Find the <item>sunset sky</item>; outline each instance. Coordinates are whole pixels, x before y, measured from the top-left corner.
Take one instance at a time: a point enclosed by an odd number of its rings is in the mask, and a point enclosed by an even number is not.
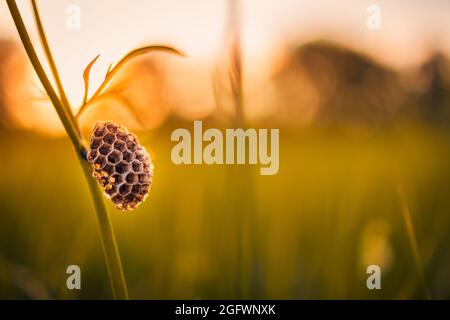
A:
[[[100,83],[110,63],[116,61],[126,53],[137,46],[153,43],[169,44],[186,52],[188,56],[187,70],[197,70],[197,76],[209,73],[213,67],[216,55],[222,48],[226,22],[227,2],[223,0],[194,0],[190,1],[168,0],[136,0],[132,1],[110,0],[55,0],[51,1],[38,1],[45,28],[64,83],[68,88],[69,99],[77,106],[83,94],[82,70],[97,53],[101,55],[91,74],[92,90]],[[319,37],[327,37],[364,51],[385,63],[400,67],[416,63],[427,56],[427,48],[439,47],[450,53],[450,2],[445,0],[424,1],[414,0],[380,0],[375,3],[381,7],[382,27],[378,32],[366,28],[367,8],[373,1],[348,0],[336,2],[329,0],[314,1],[310,0],[243,0],[242,5],[244,59],[247,75],[257,72],[264,74],[281,50],[294,43],[300,43]],[[0,6],[0,38],[19,40],[5,3],[3,0]],[[71,4],[81,7],[81,30],[69,30],[66,26],[69,15],[66,10]],[[35,42],[37,38],[28,0],[17,1]]]

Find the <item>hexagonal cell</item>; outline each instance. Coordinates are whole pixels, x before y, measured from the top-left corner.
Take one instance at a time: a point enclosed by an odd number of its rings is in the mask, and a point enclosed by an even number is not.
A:
[[[137,147],[136,143],[134,141],[128,140],[126,143],[128,150],[132,151],[132,152],[136,151]]]
[[[132,168],[134,172],[139,172],[143,170],[143,165],[140,161],[136,160],[132,162]]]
[[[115,173],[111,175],[110,180],[112,183],[119,184],[123,182],[123,180],[124,180],[122,175],[120,174]]]
[[[116,133],[118,131],[118,127],[115,125],[111,123],[109,123],[106,125],[106,129],[107,128],[109,132],[114,133]]]
[[[148,183],[149,181],[149,176],[145,174],[139,174],[138,177],[139,183]]]
[[[129,194],[124,197],[124,202],[126,203],[130,203],[134,201],[135,199],[135,198],[133,194]]]
[[[99,124],[101,125],[98,125],[94,131],[94,136],[98,137],[102,137],[106,134],[107,130],[104,124]]]
[[[111,145],[106,143],[105,143],[98,148],[99,153],[103,155],[107,155],[111,150]]]
[[[143,162],[147,159],[147,155],[145,151],[143,150],[137,150],[136,153],[136,158],[141,161]]]
[[[132,189],[132,193],[136,195],[140,193],[142,189],[142,186],[138,184],[134,184],[136,185],[133,185]]]
[[[101,186],[104,187],[108,184],[108,180],[107,178],[103,176],[104,177],[101,177],[98,181]]]
[[[113,184],[108,184],[105,188],[105,193],[110,196],[113,196],[117,191],[117,186]]]
[[[89,162],[93,162],[96,157],[97,157],[98,153],[96,149],[92,150],[91,148],[88,153],[87,158]]]
[[[126,141],[128,140],[128,134],[125,132],[119,131],[116,135],[118,139],[119,139],[125,142]]]
[[[146,196],[146,194],[143,194],[142,193],[135,195],[135,197],[136,201],[140,201],[139,202],[144,200]]]
[[[122,153],[117,150],[113,150],[108,156],[108,161],[113,164],[117,164],[118,162],[122,160]]]
[[[128,150],[127,150],[123,152],[123,159],[128,162],[134,161],[135,157],[134,153]]]
[[[137,175],[133,173],[129,173],[126,177],[126,181],[131,184],[136,183],[138,181],[138,177]]]
[[[114,166],[110,164],[106,164],[102,170],[106,172],[109,176],[110,175],[114,173]]]
[[[109,144],[113,144],[116,138],[115,138],[114,134],[110,133],[106,134],[103,138],[103,141]]]
[[[98,155],[96,159],[94,161],[94,165],[96,169],[100,169],[104,167],[106,163],[106,158],[102,155]]]
[[[125,195],[129,193],[131,189],[131,186],[125,183],[121,185],[120,184],[119,190],[119,194],[121,195]]]
[[[91,149],[95,149],[99,147],[102,142],[102,139],[100,138],[94,138],[91,140],[90,147]]]
[[[143,171],[147,173],[151,176],[152,176],[153,166],[152,164],[147,161],[143,163]]]
[[[149,189],[149,185],[142,185],[141,192],[141,193],[145,194],[148,193]]]
[[[116,166],[116,172],[121,174],[126,172],[129,171],[129,166],[126,162],[123,161],[119,162]]]
[[[114,144],[114,148],[117,150],[122,152],[123,151],[126,149],[126,145],[125,142],[121,141],[122,140],[117,140]]]
[[[130,140],[138,144],[139,144],[137,137],[134,133],[130,133],[128,134],[129,140]]]
[[[116,195],[110,199],[114,202],[113,203],[117,205],[118,204],[122,202],[123,200],[122,196],[120,195]]]

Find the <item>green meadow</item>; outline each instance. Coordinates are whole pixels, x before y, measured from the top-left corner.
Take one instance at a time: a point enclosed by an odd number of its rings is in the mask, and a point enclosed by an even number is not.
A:
[[[450,213],[450,150],[448,130],[415,123],[399,123],[375,128],[347,125],[297,129],[280,128],[280,169],[276,176],[261,176],[257,165],[174,165],[169,157],[174,143],[169,140],[173,127],[166,126],[151,132],[138,133],[142,144],[149,150],[155,165],[154,181],[147,201],[134,212],[119,212],[108,202],[118,242],[131,299],[201,299],[232,298],[292,299],[328,298],[373,299],[449,298],[450,286]],[[0,298],[103,299],[111,298],[94,208],[81,170],[67,138],[54,139],[27,132],[1,130],[0,141]],[[66,286],[66,268],[73,263],[81,267],[82,289],[70,291]],[[381,290],[368,290],[366,268],[373,264],[381,266]],[[192,123],[177,124],[178,127],[192,128]]]

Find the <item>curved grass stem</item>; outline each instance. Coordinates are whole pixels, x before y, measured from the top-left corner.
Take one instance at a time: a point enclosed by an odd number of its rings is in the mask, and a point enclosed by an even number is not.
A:
[[[103,199],[103,195],[98,187],[97,183],[91,176],[89,165],[84,159],[79,158],[84,173],[90,189],[91,196],[95,206],[100,230],[103,250],[107,264],[107,268],[111,286],[113,292],[113,296],[117,299],[125,300],[129,299],[127,287],[120,256],[111,220]]]
[[[25,26],[19,10],[15,1],[13,0],[6,0],[23,45],[26,51],[32,65],[49,97],[70,139],[78,152],[82,152],[84,149],[84,145],[80,137],[77,133],[77,130],[74,125],[58,97],[49,80],[39,60]]]
[[[113,293],[114,298],[119,299],[128,299],[128,293],[119,253],[111,221],[103,200],[103,197],[95,181],[90,176],[90,168],[83,156],[86,150],[79,129],[78,123],[70,111],[70,106],[67,101],[66,108],[64,103],[59,98],[48,78],[39,60],[23,21],[15,0],[6,0],[7,4],[24,47],[35,71],[48,95],[69,137],[77,152],[77,156],[87,180],[95,207],[99,223],[100,233],[107,265],[108,273]],[[60,82],[61,97],[65,96],[63,88]],[[48,47],[47,57],[50,61],[51,52]],[[39,26],[41,25],[39,16],[35,16]],[[46,41],[44,36],[44,43]]]
[[[90,99],[86,98],[88,93],[85,89],[85,95],[82,106],[74,118],[79,118],[93,101],[99,97],[108,85],[112,80],[118,71],[128,62],[134,58],[145,54],[152,51],[160,51],[178,55],[181,56],[186,56],[183,52],[168,46],[162,45],[151,45],[135,49],[130,52],[125,56],[115,65],[110,65],[106,74],[105,78]],[[94,63],[97,58],[93,60]]]
[[[39,36],[46,57],[49,65],[59,94],[60,100],[70,120],[74,125],[77,131],[78,135],[82,136],[81,135],[81,131],[79,128],[78,124],[75,120],[71,110],[69,100],[68,102],[67,96],[63,87],[61,79],[53,56],[48,42],[39,12],[36,0],[31,0],[32,7]]]

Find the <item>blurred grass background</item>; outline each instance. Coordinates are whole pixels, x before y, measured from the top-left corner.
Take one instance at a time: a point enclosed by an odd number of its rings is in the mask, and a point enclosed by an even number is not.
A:
[[[406,299],[450,299],[450,147],[450,66],[448,40],[448,4],[441,1],[429,6],[418,1],[382,2],[383,28],[374,32],[366,28],[368,2],[347,0],[342,6],[323,0],[314,5],[303,1],[285,1],[275,6],[269,1],[195,1],[188,6],[166,1],[135,1],[139,10],[111,0],[106,11],[103,2],[65,0],[50,4],[42,1],[43,17],[55,57],[75,110],[82,93],[82,69],[98,54],[102,55],[92,73],[92,88],[96,88],[111,62],[138,43],[170,42],[189,54],[185,60],[150,54],[129,64],[105,92],[105,98],[94,105],[79,119],[87,137],[97,120],[113,120],[129,127],[151,153],[156,169],[152,189],[146,202],[133,213],[121,213],[108,204],[115,228],[131,299],[214,299],[218,298],[289,299]],[[40,90],[5,7],[0,7],[0,29],[5,30],[0,39],[0,299],[109,299],[111,295],[94,211],[84,178],[56,114]],[[170,133],[178,127],[192,128],[192,121],[202,119],[206,127],[230,128],[238,126],[280,128],[280,170],[276,176],[259,176],[259,166],[175,166],[170,159]],[[67,5],[75,3],[83,9],[83,28],[74,32],[63,27]],[[66,267],[74,263],[82,267],[82,291],[71,291],[66,289]],[[367,290],[367,266],[380,265],[382,290]],[[29,14],[28,1],[21,1],[21,10]],[[27,26],[33,35],[32,17],[26,17]],[[110,18],[115,13],[123,19],[121,24]]]
[[[141,135],[141,139],[153,155],[157,171],[149,199],[134,213],[121,213],[110,207],[132,298],[276,298],[385,298],[389,299],[426,298],[426,289],[435,298],[449,298],[450,282],[449,213],[450,155],[448,130],[414,123],[403,123],[370,131],[359,127],[281,130],[280,171],[276,176],[260,176],[255,166],[230,167],[224,166],[174,166],[170,159],[170,128],[164,127],[151,135]],[[93,208],[80,170],[67,139],[51,139],[17,131],[1,131],[0,226],[0,298],[111,298]],[[402,185],[418,242],[425,282],[421,282],[403,217],[398,185]],[[66,266],[78,264],[82,271],[82,291],[66,290]],[[382,291],[366,289],[366,267],[371,264],[380,265],[382,272]],[[238,254],[238,241],[241,241],[242,254]],[[237,236],[238,230],[242,230],[242,241]],[[191,123],[178,124],[189,128]]]

